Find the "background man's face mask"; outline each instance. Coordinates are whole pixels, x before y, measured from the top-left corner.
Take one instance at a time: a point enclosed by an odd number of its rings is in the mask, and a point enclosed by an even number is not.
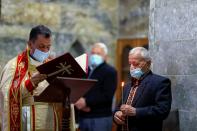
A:
[[[49,51],[47,52],[43,52],[37,49],[36,48],[33,54],[33,57],[40,62],[45,62],[43,61],[47,59],[49,55]]]
[[[104,62],[103,58],[99,55],[95,54],[94,54],[90,56],[90,66],[92,67],[96,67]]]

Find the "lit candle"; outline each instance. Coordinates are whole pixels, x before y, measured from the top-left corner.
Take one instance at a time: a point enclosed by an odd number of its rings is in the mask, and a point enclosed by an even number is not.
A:
[[[122,95],[121,93],[122,97],[121,95],[122,99],[122,105],[123,103],[123,92],[124,82],[125,81],[121,82],[121,89]]]

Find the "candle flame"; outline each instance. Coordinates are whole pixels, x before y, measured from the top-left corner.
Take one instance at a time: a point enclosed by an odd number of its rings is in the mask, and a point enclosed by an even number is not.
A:
[[[124,82],[121,82],[121,86],[124,87]]]

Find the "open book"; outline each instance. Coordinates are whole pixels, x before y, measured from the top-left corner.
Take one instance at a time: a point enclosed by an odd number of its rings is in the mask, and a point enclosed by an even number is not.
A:
[[[37,67],[36,67],[38,71],[42,74],[47,74],[47,80],[49,83],[55,79],[57,77],[63,77],[80,78],[87,78],[87,67],[88,69],[87,62],[88,64],[87,54],[84,54],[80,56],[75,59],[70,53],[66,53],[52,60]]]

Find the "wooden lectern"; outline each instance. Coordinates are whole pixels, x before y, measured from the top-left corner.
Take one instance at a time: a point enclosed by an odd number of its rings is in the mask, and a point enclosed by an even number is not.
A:
[[[70,124],[70,104],[74,103],[88,91],[96,82],[96,80],[85,79],[87,76],[87,63],[88,63],[86,54],[80,56],[76,58],[72,58],[74,57],[69,53],[66,53],[52,60],[37,67],[36,68],[41,74],[45,74],[47,75],[47,79],[46,80],[50,83],[48,87],[38,96],[35,96],[34,99],[36,102],[57,103],[62,103],[62,113],[60,113],[62,117],[61,124],[59,125],[63,125],[60,127],[62,131],[70,131],[69,122]]]
[[[56,77],[53,82],[51,82],[49,86],[38,96],[34,96],[34,100],[37,102],[57,103],[62,103],[62,121],[61,125],[63,125],[60,127],[62,131],[70,131],[69,123],[70,121],[70,104],[73,103],[74,103],[88,91],[97,81],[98,80],[86,79],[75,78],[63,77]]]

